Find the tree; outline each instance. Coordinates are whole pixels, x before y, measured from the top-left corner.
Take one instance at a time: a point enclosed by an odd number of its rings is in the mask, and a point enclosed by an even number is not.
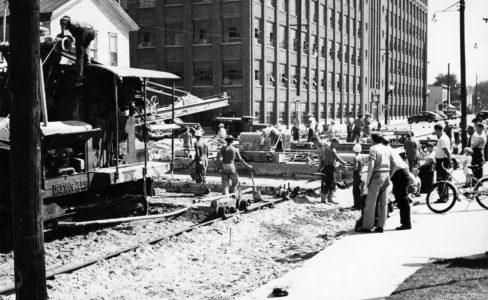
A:
[[[449,86],[450,88],[450,96],[451,102],[454,101],[459,101],[460,99],[460,82],[458,82],[456,74],[450,74],[448,75],[446,74],[441,73],[437,75],[435,79],[434,86],[442,86],[446,88]]]
[[[458,88],[460,83],[458,82],[456,74],[448,74],[450,75],[440,73],[440,74],[437,75],[435,79],[434,86],[446,86],[447,88],[448,84],[451,88],[452,89],[456,89]]]

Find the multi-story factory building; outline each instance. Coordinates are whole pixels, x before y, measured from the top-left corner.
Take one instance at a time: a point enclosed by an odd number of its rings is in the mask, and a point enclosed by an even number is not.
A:
[[[367,112],[383,122],[386,109],[392,118],[400,118],[420,111],[425,100],[427,17],[427,0],[183,0],[138,0],[121,3],[141,27],[139,33],[131,36],[131,60],[133,66],[162,70],[175,73],[183,77],[178,86],[199,96],[227,92],[231,97],[231,104],[224,113],[228,115],[255,115],[261,122],[290,124],[296,119],[301,119],[308,113],[312,113],[322,122],[332,119],[343,120],[347,113],[360,114]],[[385,104],[385,93],[390,90],[389,99]],[[390,73],[387,81],[385,73]]]

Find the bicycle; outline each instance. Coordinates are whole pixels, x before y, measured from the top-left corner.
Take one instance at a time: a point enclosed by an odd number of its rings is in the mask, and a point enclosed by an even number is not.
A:
[[[460,197],[462,196],[470,203],[476,200],[481,207],[488,210],[488,177],[484,177],[480,179],[473,185],[464,188],[461,183],[454,178],[452,174],[456,168],[446,169],[443,164],[442,166],[448,174],[448,179],[440,181],[433,184],[428,194],[427,193],[426,204],[430,210],[435,213],[444,213],[452,209],[456,202],[460,202],[461,201]]]

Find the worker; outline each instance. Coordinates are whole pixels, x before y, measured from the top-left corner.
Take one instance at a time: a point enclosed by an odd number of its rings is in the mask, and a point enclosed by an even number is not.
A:
[[[193,142],[192,139],[193,136],[191,132],[189,127],[185,127],[183,132],[179,137],[180,141],[184,142],[183,143],[183,147],[186,155],[188,155]]]
[[[60,19],[61,33],[57,36],[62,38],[65,34],[65,30],[68,30],[75,39],[76,59],[76,76],[75,87],[79,87],[83,85],[82,79],[83,75],[84,65],[90,63],[89,53],[89,49],[90,43],[96,38],[96,33],[93,27],[89,24],[71,19],[69,16],[65,16]]]
[[[299,122],[296,120],[295,120],[291,129],[291,132],[292,140],[295,141],[299,142],[300,136],[299,130],[300,132]]]
[[[339,144],[339,140],[337,137],[333,137],[331,140],[330,146],[326,149],[324,155],[319,157],[319,172],[323,174],[321,184],[321,203],[338,204],[333,199],[336,187],[336,163],[346,165],[346,162],[338,156],[336,149]]]
[[[217,155],[217,161],[221,170],[222,183],[223,189],[222,194],[226,195],[230,193],[234,193],[239,184],[239,180],[237,170],[234,162],[236,158],[241,161],[248,169],[253,170],[252,166],[246,163],[242,158],[240,153],[238,149],[233,146],[234,138],[232,135],[228,135],[225,140],[227,144],[221,148]],[[232,181],[232,185],[230,186],[230,181]]]
[[[318,124],[313,114],[309,113],[307,115],[308,139],[308,142],[311,142],[312,136],[313,138],[317,133]]]
[[[274,127],[273,127],[270,132],[271,147],[274,148],[276,152],[283,152],[282,133],[278,128]]]
[[[201,139],[203,134],[201,130],[197,130],[194,135],[196,139],[194,146],[195,152],[194,164],[195,163],[196,178],[195,179],[196,183],[201,183],[206,184],[206,175],[208,164],[208,157],[209,151],[206,142]]]
[[[217,136],[219,139],[220,140],[225,141],[225,139],[227,136],[227,131],[223,123],[221,123],[218,125],[219,129],[217,135]]]
[[[349,111],[348,116],[346,122],[347,136],[346,141],[348,142],[352,142],[353,140],[352,136],[353,136],[354,119],[351,111],[350,113]]]

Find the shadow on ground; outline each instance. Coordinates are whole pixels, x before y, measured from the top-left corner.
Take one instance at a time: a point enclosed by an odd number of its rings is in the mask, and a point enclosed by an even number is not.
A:
[[[404,281],[388,299],[485,299],[488,294],[488,256],[485,253],[477,255],[452,259],[440,260],[426,265],[420,269]]]

